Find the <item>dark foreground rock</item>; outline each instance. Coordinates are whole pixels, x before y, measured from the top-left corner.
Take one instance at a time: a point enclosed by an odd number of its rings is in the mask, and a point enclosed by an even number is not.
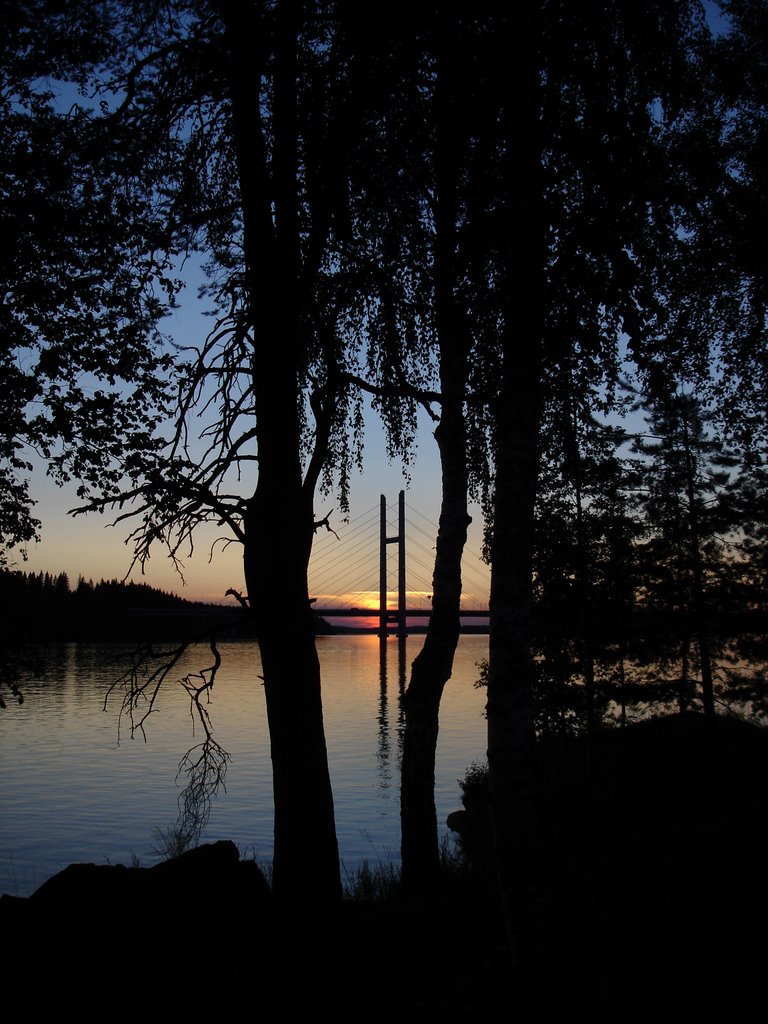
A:
[[[254,861],[241,861],[236,846],[227,840],[196,848],[176,858],[147,869],[111,865],[73,864],[51,878],[28,898],[4,896],[0,899],[0,939],[2,943],[5,1004],[29,1011],[68,1007],[108,1010],[126,1001],[167,1008],[209,1005],[213,980],[225,956],[232,965],[236,960],[235,935],[269,933],[275,918],[269,886]]]
[[[542,746],[542,891],[537,949],[527,964],[525,1005],[513,981],[497,908],[488,899],[486,867],[453,880],[430,907],[345,902],[336,914],[319,921],[282,922],[256,864],[241,862],[232,843],[216,843],[147,870],[75,864],[48,881],[27,901],[5,897],[0,901],[3,1007],[13,1021],[29,1014],[74,1011],[82,1017],[234,1015],[266,1022],[324,1020],[423,1024],[495,1020],[521,1022],[736,1021],[762,1020],[765,1012],[765,940],[768,894],[765,794],[768,777],[768,733],[740,722],[720,721],[713,738],[701,719],[677,717],[600,735],[589,750],[581,740]],[[487,864],[488,852],[474,846],[479,865]]]
[[[527,1002],[522,1020],[610,1022],[673,1020],[730,1022],[763,1020],[766,1013],[766,926],[768,922],[768,837],[765,796],[768,783],[768,730],[733,718],[719,718],[711,729],[700,715],[688,714],[662,718],[600,733],[589,746],[582,739],[543,742],[539,754],[542,833],[539,870],[538,948],[527,964]],[[453,818],[481,882],[491,860],[488,804],[475,786],[466,810]]]

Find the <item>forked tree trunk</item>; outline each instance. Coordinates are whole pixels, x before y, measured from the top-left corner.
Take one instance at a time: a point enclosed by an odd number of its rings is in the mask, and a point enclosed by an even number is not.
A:
[[[261,650],[272,760],[275,810],[274,891],[280,902],[298,911],[320,909],[341,899],[339,859],[323,722],[319,667],[309,600],[307,574],[313,535],[313,487],[302,479],[299,409],[303,338],[300,310],[308,306],[310,283],[304,281],[300,264],[297,136],[296,55],[301,5],[285,1],[275,9],[272,55],[274,69],[271,120],[272,152],[268,168],[262,111],[261,74],[265,57],[265,27],[257,21],[265,9],[222,0],[221,12],[227,31],[232,124],[241,196],[248,310],[254,340],[252,366],[258,452],[258,483],[244,522],[244,564],[247,588]]]

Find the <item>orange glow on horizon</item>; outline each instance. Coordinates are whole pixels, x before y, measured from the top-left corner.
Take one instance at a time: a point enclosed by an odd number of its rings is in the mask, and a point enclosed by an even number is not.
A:
[[[338,595],[322,594],[311,594],[315,608],[342,608],[346,610],[359,609],[369,611],[378,611],[380,599],[379,591],[359,591],[345,593]],[[424,591],[406,590],[406,605],[411,608],[426,609],[431,606],[431,593]],[[397,609],[398,599],[398,592],[390,589],[387,593],[387,608],[393,611]]]

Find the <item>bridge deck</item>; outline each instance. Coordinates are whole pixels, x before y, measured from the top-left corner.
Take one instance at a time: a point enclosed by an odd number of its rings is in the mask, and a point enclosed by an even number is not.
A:
[[[337,609],[313,607],[313,611],[319,615],[327,618],[350,617],[362,617],[379,618],[380,613],[378,609],[362,608],[347,608]],[[427,618],[432,614],[430,609],[405,609],[405,616],[409,618]],[[489,617],[489,610],[460,610],[461,617]],[[388,617],[398,616],[397,609],[388,609],[387,613]]]

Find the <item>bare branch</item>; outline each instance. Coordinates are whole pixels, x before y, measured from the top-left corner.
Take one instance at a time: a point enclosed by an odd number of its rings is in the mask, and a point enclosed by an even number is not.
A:
[[[213,730],[207,706],[221,662],[221,656],[213,636],[210,641],[210,647],[213,657],[213,664],[197,673],[190,673],[180,681],[190,700],[190,715],[193,721],[193,730],[197,721],[204,733],[204,741],[189,750],[180,761],[177,776],[186,775],[187,782],[179,797],[179,824],[184,833],[198,841],[209,819],[212,800],[217,796],[220,788],[226,790],[226,773],[231,757],[213,737]]]
[[[317,532],[321,527],[325,527],[327,531],[331,533],[340,541],[339,535],[332,528],[329,523],[330,517],[333,513],[332,509],[323,519],[315,521],[313,524],[313,532]]]
[[[397,386],[393,385],[376,385],[356,375],[346,373],[341,376],[345,382],[353,384],[368,393],[381,398],[409,398],[419,403],[425,410],[433,422],[439,422],[440,418],[431,408],[431,403],[442,404],[442,395],[438,392],[425,390],[406,383]]]
[[[189,711],[193,726],[193,736],[199,727],[203,733],[202,741],[189,749],[179,762],[177,777],[185,774],[187,782],[179,797],[179,824],[185,835],[197,841],[209,819],[211,802],[222,787],[226,791],[226,769],[231,758],[214,737],[208,705],[222,659],[213,635],[206,640],[214,659],[211,664],[197,672],[191,672],[177,680],[189,698]],[[147,742],[145,726],[150,715],[154,713],[161,688],[184,655],[201,641],[197,639],[182,642],[173,648],[155,651],[151,643],[140,645],[134,653],[130,669],[109,687],[104,697],[104,711],[108,710],[109,699],[118,688],[123,688],[118,724],[118,742],[123,719],[128,717],[132,739],[138,731]]]
[[[242,593],[230,587],[225,593],[225,596],[233,596],[240,604],[244,609],[248,610],[251,608],[247,597],[243,596]]]

